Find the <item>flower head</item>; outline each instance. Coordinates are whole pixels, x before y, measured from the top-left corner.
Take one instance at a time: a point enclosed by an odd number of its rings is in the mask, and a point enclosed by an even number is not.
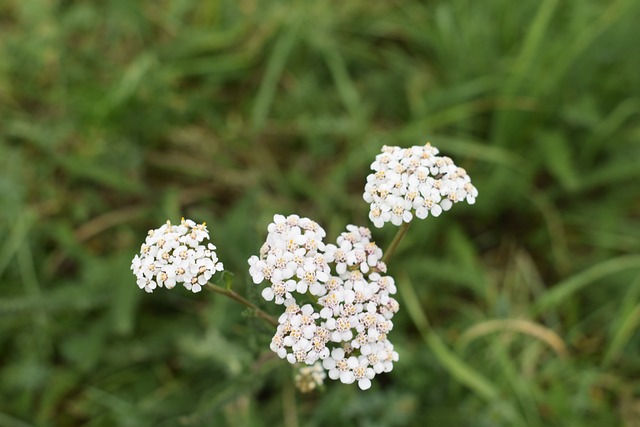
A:
[[[174,225],[169,221],[157,229],[149,231],[146,240],[141,246],[140,254],[135,255],[132,261],[131,269],[137,278],[137,283],[139,287],[149,293],[158,287],[164,287],[171,289],[178,283],[182,283],[184,287],[193,292],[199,292],[217,271],[223,271],[223,265],[218,259],[215,246],[211,243],[204,244],[204,240],[210,237],[205,223],[199,224],[183,218],[179,225]]]
[[[273,292],[267,290],[262,294],[264,298],[277,304],[282,304],[294,291],[300,294],[304,294],[308,291],[315,296],[322,296],[325,292],[324,282],[329,278],[329,267],[324,254],[325,246],[323,242],[326,233],[317,223],[307,218],[302,218],[297,215],[275,215],[272,223],[267,227],[268,235],[259,256],[252,256],[248,261],[250,266],[249,272],[255,284],[260,284],[266,280],[272,283]],[[285,288],[284,294],[276,292]]]
[[[319,361],[310,366],[303,366],[298,369],[295,375],[294,380],[296,387],[303,393],[308,393],[323,385],[324,380],[326,377],[326,373]]]
[[[457,167],[449,157],[438,155],[439,150],[428,143],[423,146],[416,146],[405,148],[384,146],[371,165],[372,172],[367,178],[363,199],[370,204],[369,218],[377,228],[388,222],[398,226],[405,222],[409,222],[415,217],[423,219],[429,215],[438,216],[451,208],[454,203],[464,201],[474,205],[478,192],[464,169]]]
[[[371,239],[371,232],[368,228],[351,225],[338,237],[335,243],[325,244],[323,240],[325,236],[324,230],[313,221],[294,215],[287,217],[277,214],[268,228],[268,236],[259,256],[249,258],[250,273],[255,283],[270,282],[261,292],[265,300],[284,305],[286,309],[278,319],[279,325],[269,348],[290,363],[321,366],[328,371],[328,377],[346,383],[356,383],[363,391],[371,386],[371,379],[377,374],[390,371],[398,357],[387,337],[393,326],[392,318],[399,308],[398,302],[390,296],[397,292],[393,278],[385,275],[387,266],[382,261],[382,251]],[[299,305],[298,300],[313,302]]]

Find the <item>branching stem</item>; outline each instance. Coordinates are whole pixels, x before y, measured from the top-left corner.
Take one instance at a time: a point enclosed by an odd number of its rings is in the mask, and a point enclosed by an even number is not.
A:
[[[267,313],[263,310],[258,307],[250,301],[230,289],[225,288],[211,283],[207,283],[206,289],[216,293],[224,295],[249,308],[253,311],[255,315],[271,325],[277,328],[279,324],[277,320],[272,316]]]

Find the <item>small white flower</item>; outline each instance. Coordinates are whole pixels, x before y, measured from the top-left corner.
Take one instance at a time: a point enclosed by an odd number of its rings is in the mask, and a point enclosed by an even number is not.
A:
[[[332,317],[327,320],[325,324],[328,329],[332,331],[331,337],[331,341],[339,343],[351,340],[353,336],[353,332],[351,329],[351,323],[349,318],[345,317],[340,317],[334,318]]]
[[[296,288],[296,282],[293,280],[289,280],[285,282],[278,282],[274,283],[269,287],[264,288],[261,294],[266,301],[273,301],[277,304],[281,305],[289,298],[291,298],[291,294]]]
[[[371,379],[373,379],[375,375],[374,369],[369,366],[369,362],[366,356],[360,356],[351,362],[351,357],[350,360],[354,374],[354,378],[358,383],[359,388],[363,390],[368,390],[371,386]]]
[[[353,382],[355,379],[349,365],[348,360],[345,356],[345,352],[343,348],[338,347],[338,348],[333,349],[330,356],[323,360],[322,366],[329,371],[328,376],[334,380],[340,379],[344,383],[348,384]]]
[[[276,353],[280,358],[284,358],[287,356],[287,352],[284,346],[284,340],[283,335],[279,330],[273,337],[270,345],[270,349]]]

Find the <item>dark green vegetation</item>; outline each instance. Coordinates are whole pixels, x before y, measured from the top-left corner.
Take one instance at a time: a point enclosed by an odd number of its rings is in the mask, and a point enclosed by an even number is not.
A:
[[[0,5],[0,426],[25,426],[326,425],[541,426],[635,426],[640,418],[640,67],[640,2],[635,0],[443,1],[134,1],[7,0]],[[246,258],[257,252],[273,213],[299,213],[323,224],[332,239],[350,222],[369,225],[361,194],[370,163],[382,144],[409,146],[428,140],[467,169],[480,193],[476,206],[457,205],[444,216],[413,224],[389,268],[399,283],[401,308],[391,338],[401,356],[392,373],[378,376],[369,392],[330,381],[323,392],[308,396],[294,392],[289,365],[271,357],[269,328],[230,300],[205,292],[194,296],[181,288],[147,295],[138,289],[128,267],[148,229],[183,216],[208,223],[226,268],[236,273],[233,289],[259,303],[259,292],[248,280]],[[392,241],[394,226],[373,232],[382,247]]]

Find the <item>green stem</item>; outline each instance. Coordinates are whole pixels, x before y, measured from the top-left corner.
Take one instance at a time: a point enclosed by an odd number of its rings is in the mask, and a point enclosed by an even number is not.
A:
[[[392,241],[385,252],[381,261],[387,264],[390,259],[397,249],[401,241],[405,235],[410,225],[410,222],[403,222],[399,228],[397,232]]]
[[[249,308],[253,311],[255,315],[268,323],[273,326],[277,328],[279,322],[273,317],[258,307],[250,301],[233,291],[211,283],[207,283],[207,289],[213,292],[224,295]]]
[[[299,425],[298,420],[294,386],[292,381],[287,381],[284,385],[284,389],[282,394],[283,402],[283,418],[285,427],[298,427]]]

